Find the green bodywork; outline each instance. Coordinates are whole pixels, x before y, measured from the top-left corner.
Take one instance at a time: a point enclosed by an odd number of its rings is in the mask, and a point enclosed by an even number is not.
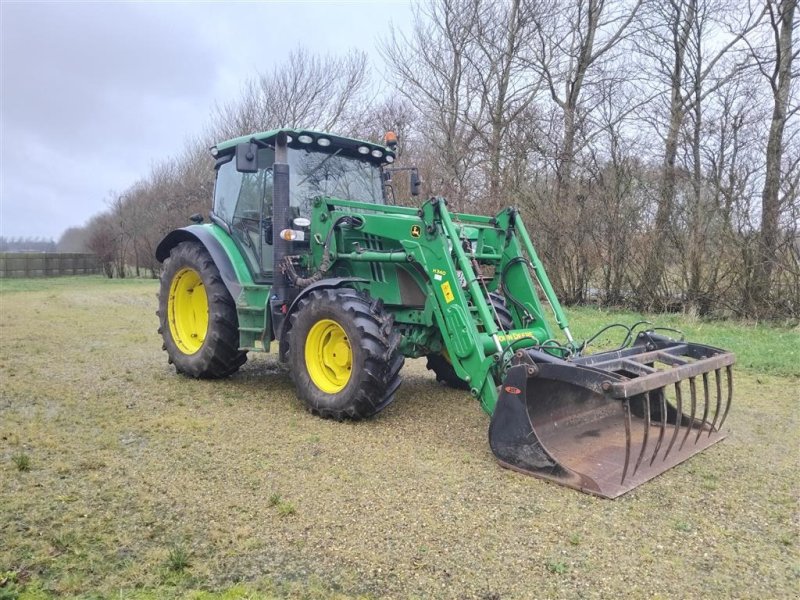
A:
[[[332,278],[356,278],[347,285],[381,299],[403,335],[401,349],[407,358],[446,352],[457,375],[466,381],[486,412],[492,414],[505,367],[515,350],[535,345],[540,346],[555,337],[545,318],[534,282],[535,278],[562,329],[567,329],[567,321],[522,221],[514,209],[505,209],[494,217],[451,213],[442,198],[432,198],[416,208],[370,204],[326,197],[314,198],[310,229],[310,244],[297,253],[299,268],[313,273],[323,261],[323,245],[333,224],[342,216],[355,217],[358,226],[338,227],[330,234],[330,267],[325,276]],[[246,262],[231,236],[215,223],[188,228],[204,228],[220,242],[232,264],[242,290],[236,300],[240,333],[240,348],[252,351],[270,351],[274,337],[267,308],[271,286],[255,283]],[[507,303],[515,324],[512,331],[499,331],[487,294],[501,289],[501,274],[504,279],[506,296],[516,301]]]

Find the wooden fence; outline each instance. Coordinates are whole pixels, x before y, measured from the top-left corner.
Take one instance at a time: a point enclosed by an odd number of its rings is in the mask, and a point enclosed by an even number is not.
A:
[[[79,275],[102,274],[102,267],[96,255],[92,254],[64,253],[0,253],[0,278],[47,277],[69,275]]]

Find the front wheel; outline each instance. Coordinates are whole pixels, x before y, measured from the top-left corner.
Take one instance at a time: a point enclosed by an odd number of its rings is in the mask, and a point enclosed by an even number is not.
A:
[[[288,333],[288,359],[290,370],[298,395],[312,412],[321,416],[340,420],[344,418],[360,419],[372,416],[390,404],[401,381],[399,373],[405,359],[399,350],[400,334],[393,329],[393,317],[384,311],[380,301],[372,301],[362,294],[352,289],[327,289],[312,291],[301,302],[290,318],[291,327]]]
[[[234,373],[246,360],[246,353],[238,349],[238,319],[233,299],[222,281],[219,271],[208,252],[200,243],[185,241],[174,247],[164,265],[160,285],[158,317],[160,321],[159,332],[164,340],[163,349],[167,351],[170,363],[174,364],[177,372],[195,378],[221,378]]]

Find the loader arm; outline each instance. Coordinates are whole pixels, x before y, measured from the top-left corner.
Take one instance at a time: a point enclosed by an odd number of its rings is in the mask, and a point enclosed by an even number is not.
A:
[[[316,201],[314,221],[321,228],[315,239],[330,239],[331,270],[338,275],[363,276],[370,280],[364,289],[386,301],[409,336],[414,334],[413,323],[427,329],[427,337],[417,335],[418,344],[428,351],[445,351],[453,368],[492,419],[489,432],[490,445],[501,465],[603,497],[617,497],[725,437],[721,430],[731,404],[733,355],[722,350],[673,340],[652,331],[630,332],[625,345],[618,350],[582,356],[583,344],[574,341],[566,317],[517,210],[506,209],[493,218],[449,212],[445,200],[433,197],[418,208],[384,207],[326,198]],[[392,280],[385,284],[385,267],[410,274],[426,300],[420,310],[412,310],[399,298],[392,298]],[[511,329],[500,328],[488,296],[499,292],[506,298],[514,323]],[[550,308],[566,341],[557,340],[547,320],[539,292]],[[322,260],[322,247],[312,250],[315,265]],[[680,385],[689,380],[688,396]],[[702,383],[702,401],[698,393],[698,377]]]
[[[507,209],[494,218],[450,213],[444,199],[432,198],[417,209],[398,207],[381,207],[331,198],[317,200],[312,222],[321,226],[315,235],[317,240],[331,239],[328,251],[333,262],[331,270],[344,269],[352,276],[358,273],[357,265],[392,264],[415,273],[416,279],[427,299],[424,313],[431,316],[430,326],[440,335],[442,350],[446,351],[457,374],[468,384],[472,395],[480,399],[482,408],[491,416],[497,401],[497,389],[504,376],[504,360],[510,358],[514,349],[536,346],[554,337],[537,294],[531,271],[552,308],[560,325],[568,331],[566,318],[528,236],[514,210]],[[501,332],[487,298],[490,293],[504,288],[519,305],[511,313],[516,315],[514,329]],[[380,249],[366,247],[342,231],[331,233],[344,219],[355,219],[356,227],[351,223],[344,229],[357,229],[359,239],[380,239]],[[489,279],[476,271],[483,264],[494,265],[495,275]],[[318,243],[312,248],[313,264],[322,262],[323,248]],[[371,270],[373,277],[368,289],[374,295],[382,289]],[[379,296],[386,302],[388,289]],[[504,287],[503,276],[509,281]]]

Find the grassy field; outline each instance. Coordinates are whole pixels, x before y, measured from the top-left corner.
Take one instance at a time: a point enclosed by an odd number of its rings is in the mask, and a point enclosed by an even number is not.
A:
[[[13,598],[428,598],[789,598],[800,589],[798,485],[800,424],[800,330],[707,322],[671,316],[655,320],[685,329],[690,338],[738,352],[737,393],[728,423],[732,432],[729,439],[616,501],[601,500],[499,468],[486,443],[488,419],[467,395],[438,386],[421,361],[407,361],[398,400],[374,421],[336,424],[307,414],[272,356],[254,356],[236,376],[211,383],[180,378],[167,364],[156,329],[156,282],[67,278],[47,281],[0,282],[0,599]],[[607,322],[637,320],[637,315],[572,310],[574,333],[585,337]]]

